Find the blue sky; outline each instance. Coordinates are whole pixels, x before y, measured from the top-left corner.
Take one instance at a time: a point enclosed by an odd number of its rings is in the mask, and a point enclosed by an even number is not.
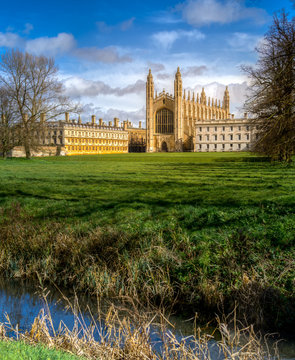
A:
[[[225,85],[229,85],[232,102],[232,112],[237,114],[243,101],[246,87],[246,79],[239,69],[241,64],[256,62],[257,58],[254,48],[259,44],[272,21],[273,14],[283,8],[293,16],[295,15],[292,0],[252,0],[248,1],[232,0],[222,0],[136,1],[131,2],[125,1],[66,0],[43,2],[33,0],[25,2],[19,0],[1,3],[0,22],[0,52],[5,52],[8,48],[16,47],[37,55],[42,54],[55,57],[67,93],[84,105],[84,116],[86,121],[91,112],[108,120],[116,116],[136,122],[145,118],[145,82],[148,68],[152,69],[157,90],[173,91],[173,80],[177,65],[182,69],[184,88],[199,91],[203,85],[209,96],[220,98]]]

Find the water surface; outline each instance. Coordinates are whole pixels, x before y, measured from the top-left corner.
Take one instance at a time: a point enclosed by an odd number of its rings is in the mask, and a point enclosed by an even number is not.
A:
[[[65,292],[66,298],[56,288],[43,289],[29,282],[8,280],[0,277],[0,322],[5,324],[6,320],[5,314],[7,314],[13,326],[18,326],[21,331],[29,330],[34,320],[38,315],[40,311],[48,306],[53,322],[55,329],[57,329],[61,319],[69,329],[73,328],[75,318],[72,311],[68,306],[68,299],[73,305],[75,301],[75,297],[73,293]],[[90,313],[95,317],[98,315],[98,307],[96,299],[86,296],[79,296],[78,302],[81,310],[81,314],[86,324],[89,325],[93,322]],[[169,319],[175,326],[169,330],[173,331],[179,341],[183,338],[193,334],[193,322],[184,320],[180,317],[173,317]],[[287,360],[295,360],[295,343],[291,341],[281,341],[279,347],[281,358]],[[216,343],[212,341],[210,350],[213,360],[222,358],[218,353]],[[155,331],[151,337],[155,347],[159,352],[161,348],[161,340]],[[107,303],[100,307],[103,311],[107,309]],[[46,301],[42,297],[42,293],[47,294]],[[99,339],[99,334],[96,334],[96,338]],[[104,331],[100,327],[99,331]],[[100,325],[103,326],[103,321]]]

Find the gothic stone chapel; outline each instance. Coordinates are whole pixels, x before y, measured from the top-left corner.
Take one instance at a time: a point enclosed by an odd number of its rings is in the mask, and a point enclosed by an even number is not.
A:
[[[182,80],[180,71],[178,66],[175,76],[174,85],[174,97],[163,90],[158,96],[154,89],[154,83],[152,74],[150,69],[147,77],[146,90],[146,113],[147,135],[147,152],[170,151],[194,151],[195,147],[196,126],[196,122],[212,120],[225,120],[230,117],[229,110],[229,93],[227,87],[224,93],[222,107],[219,99],[207,99],[203,88],[200,97],[198,93],[196,99],[194,92],[191,99],[189,91],[187,99],[182,87]]]

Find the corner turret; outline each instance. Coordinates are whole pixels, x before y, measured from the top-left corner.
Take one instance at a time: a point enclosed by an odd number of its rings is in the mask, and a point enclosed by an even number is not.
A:
[[[206,95],[204,90],[204,86],[202,89],[200,100],[200,103],[204,105],[206,105]]]
[[[230,98],[229,94],[228,87],[227,85],[224,93],[223,103],[223,107],[222,105],[223,109],[227,112],[227,116],[229,114],[230,102]]]

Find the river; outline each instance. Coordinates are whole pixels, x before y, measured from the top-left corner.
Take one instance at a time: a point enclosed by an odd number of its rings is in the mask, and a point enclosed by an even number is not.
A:
[[[28,330],[39,313],[45,306],[45,302],[41,295],[41,288],[28,282],[11,280],[0,278],[0,322],[5,324],[6,320],[5,314],[8,315],[13,326],[17,325],[21,331]],[[68,302],[63,297],[58,290],[54,288],[50,288],[50,292],[47,288],[46,294],[48,292],[47,301],[55,329],[57,329],[61,319],[70,330],[74,325],[74,317],[72,312],[68,307]],[[178,340],[193,334],[193,322],[182,319],[183,318],[173,316],[169,320],[174,326],[172,329]],[[91,323],[90,309],[92,315],[96,316],[97,302],[92,298],[85,296],[80,296],[78,300],[81,310],[81,314],[87,325]],[[279,350],[281,358],[287,360],[295,360],[295,342],[291,341],[280,341],[279,346]],[[212,359],[215,360],[219,359],[218,353],[213,340],[211,348],[212,352]],[[160,339],[155,334],[153,340],[158,351],[160,350],[161,344]],[[66,293],[67,298],[73,301],[74,298],[72,294]]]

